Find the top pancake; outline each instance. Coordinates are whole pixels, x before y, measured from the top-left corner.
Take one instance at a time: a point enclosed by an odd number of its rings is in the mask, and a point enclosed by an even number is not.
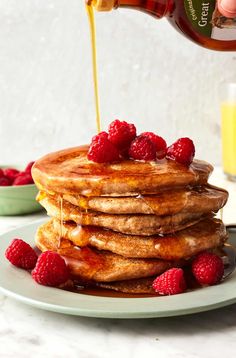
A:
[[[54,193],[55,192],[62,194],[79,194],[87,196],[132,196],[142,194],[154,194],[166,189],[177,187],[193,186],[206,184],[209,176],[214,168],[204,161],[194,160],[189,168],[174,161],[170,160],[165,160],[158,162],[147,162],[130,160],[122,161],[117,163],[101,164],[92,162],[87,159],[88,146],[80,146],[73,148],[67,149],[49,154],[38,160],[33,166],[32,173],[35,182],[39,189]]]

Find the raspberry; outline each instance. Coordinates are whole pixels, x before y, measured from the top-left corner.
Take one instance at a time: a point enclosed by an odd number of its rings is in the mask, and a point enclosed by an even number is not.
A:
[[[156,150],[154,145],[151,140],[148,137],[141,135],[135,138],[132,142],[129,149],[129,156],[134,159],[139,160],[144,160],[148,161],[157,159],[156,158]]]
[[[19,171],[19,170],[12,168],[7,168],[3,170],[5,177],[7,177],[11,182],[12,183],[20,172]]]
[[[161,295],[172,295],[182,293],[186,290],[186,282],[184,276],[184,271],[180,268],[173,268],[168,270],[154,280],[152,286],[155,291]]]
[[[38,259],[35,267],[32,272],[32,276],[34,280],[38,283],[42,285],[56,287],[66,282],[69,278],[69,271],[64,260],[58,253],[50,251],[46,251],[40,255]]]
[[[198,282],[202,285],[213,285],[220,282],[223,276],[224,272],[224,265],[222,259],[218,256],[214,254],[208,252],[205,252],[198,254],[192,263],[192,270],[193,274]]]
[[[31,174],[23,172],[20,172],[13,182],[13,186],[26,185],[33,184],[34,182],[32,178]]]
[[[34,165],[35,162],[33,161],[31,162],[29,162],[24,171],[27,173],[31,174],[31,170],[33,165]]]
[[[108,139],[108,133],[104,131],[101,132],[97,135],[93,136],[92,139],[91,143],[96,142],[99,140],[97,139],[101,139],[103,140]]]
[[[2,169],[0,167],[0,178],[4,176],[4,173]]]
[[[132,124],[127,123],[127,122],[116,119],[110,124],[108,132],[108,138],[116,147],[120,149],[124,149],[128,147],[133,139],[136,137],[136,127]]]
[[[0,186],[11,186],[11,182],[8,178],[3,176],[4,177],[0,177]]]
[[[88,154],[87,156],[89,160],[99,163],[106,163],[110,162],[119,161],[120,157],[120,154],[118,149],[110,142],[108,138],[108,134],[106,132],[102,132],[92,138],[92,141],[89,148]]]
[[[21,239],[17,238],[13,240],[11,244],[10,244],[5,252],[5,257],[15,266],[28,270],[32,269],[35,267],[37,260],[37,255],[36,253],[30,245]]]
[[[156,155],[157,159],[163,159],[166,155],[167,149],[167,145],[165,140],[161,137],[151,132],[145,132],[140,135],[142,135],[148,137],[155,146],[156,150]]]
[[[195,153],[195,148],[194,144],[192,140],[188,138],[180,138],[167,149],[167,158],[174,160],[180,163],[188,166],[192,163]]]

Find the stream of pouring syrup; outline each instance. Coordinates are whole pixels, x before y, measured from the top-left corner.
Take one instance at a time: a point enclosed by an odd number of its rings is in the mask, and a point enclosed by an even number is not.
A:
[[[99,95],[98,84],[98,80],[97,61],[96,40],[96,28],[94,16],[94,11],[93,6],[86,4],[85,4],[88,16],[90,29],[91,42],[92,60],[93,74],[94,94],[95,98],[96,116],[96,118],[97,130],[99,134],[101,131],[101,127],[100,108]]]

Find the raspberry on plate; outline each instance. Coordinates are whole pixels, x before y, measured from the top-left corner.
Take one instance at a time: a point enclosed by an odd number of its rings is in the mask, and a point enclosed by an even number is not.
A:
[[[5,252],[5,256],[13,265],[24,269],[29,270],[34,268],[38,257],[36,253],[30,245],[21,239],[17,238],[12,240],[12,242],[8,247]]]
[[[12,183],[20,172],[19,171],[19,170],[12,168],[7,168],[3,170],[3,172],[6,178],[7,177],[11,182]]]
[[[31,174],[24,172],[20,172],[13,182],[13,186],[26,185],[33,184],[34,182],[32,178]]]
[[[207,252],[203,252],[203,253],[198,254],[192,263],[192,272],[198,282],[202,285],[212,285],[216,284],[220,282],[223,276],[224,272],[224,265],[222,259],[218,256],[212,253]]]
[[[8,178],[3,176],[4,177],[0,177],[0,186],[11,186],[11,182]]]
[[[132,141],[132,142],[129,149],[129,154],[130,158],[137,160],[143,160],[148,161],[155,160],[156,158],[156,150],[155,146],[152,142],[147,136],[141,135],[137,137]]]
[[[0,167],[0,178],[3,177],[4,177],[4,173],[2,169]]]
[[[192,140],[186,137],[187,138],[180,138],[167,149],[167,158],[170,159],[175,160],[175,161],[185,165],[188,166],[192,163],[195,153],[195,148],[194,144]]]
[[[120,149],[124,149],[128,147],[133,139],[136,137],[136,128],[134,124],[130,124],[125,121],[121,121],[117,119],[110,124],[108,132],[108,138],[116,147]]]
[[[140,135],[142,135],[148,137],[154,145],[156,149],[156,155],[157,159],[163,159],[166,155],[167,149],[167,145],[165,140],[161,137],[157,135],[152,132],[145,132]]]
[[[33,161],[29,162],[24,171],[27,173],[31,174],[31,170],[33,165],[34,165],[34,163],[36,162]]]
[[[186,282],[184,276],[184,271],[180,268],[171,268],[156,278],[153,282],[152,286],[155,292],[161,295],[173,295],[183,293],[186,289]]]
[[[69,278],[69,271],[66,264],[64,260],[58,253],[50,251],[46,251],[40,255],[38,259],[35,267],[32,272],[32,276],[35,281],[39,284],[47,286],[56,287],[66,282]]]
[[[106,132],[102,132],[92,138],[92,141],[89,148],[88,155],[87,154],[88,159],[94,162],[101,163],[107,163],[117,161],[121,160],[120,159],[120,153],[118,149],[110,142],[108,138],[108,134]]]

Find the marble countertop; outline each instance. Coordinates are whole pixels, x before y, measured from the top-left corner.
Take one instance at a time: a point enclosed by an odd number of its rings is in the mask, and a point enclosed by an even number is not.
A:
[[[0,358],[48,357],[59,358],[65,357],[74,358],[108,358],[112,357],[137,358],[145,356],[163,358],[219,358],[223,355],[229,357],[236,352],[236,304],[217,310],[182,317],[136,320],[119,320],[76,317],[36,309],[6,297],[0,294]],[[225,180],[220,168],[216,168],[210,183],[226,188],[230,193],[230,199],[223,213],[225,224],[236,222],[236,183],[231,183]],[[1,233],[15,227],[20,226],[44,216],[42,214],[20,217],[0,217],[0,229]]]

